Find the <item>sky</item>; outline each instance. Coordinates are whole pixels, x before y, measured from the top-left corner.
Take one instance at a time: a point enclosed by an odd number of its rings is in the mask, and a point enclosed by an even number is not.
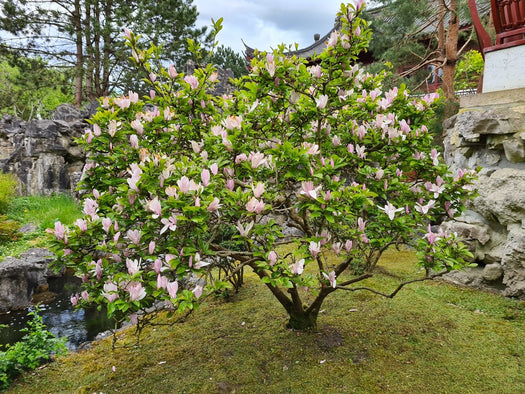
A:
[[[341,0],[193,0],[193,4],[197,7],[199,14],[197,26],[211,26],[211,17],[215,20],[224,17],[223,28],[217,38],[220,44],[231,48],[235,51],[240,53],[245,50],[241,38],[248,46],[262,50],[269,50],[277,47],[280,43],[291,44],[298,43],[301,49],[314,43],[314,34],[319,33],[322,37],[331,30],[334,24],[336,15],[340,8]],[[347,0],[352,3],[355,0]]]

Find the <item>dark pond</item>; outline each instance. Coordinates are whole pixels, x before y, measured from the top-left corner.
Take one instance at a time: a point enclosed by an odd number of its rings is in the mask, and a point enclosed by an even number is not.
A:
[[[75,350],[84,342],[93,340],[98,334],[113,327],[113,322],[107,319],[105,311],[100,312],[95,309],[87,310],[75,310],[70,301],[71,295],[79,290],[79,280],[74,277],[65,277],[49,280],[49,291],[57,295],[50,301],[40,303],[41,315],[48,331],[52,332],[56,337],[68,337],[67,347],[71,350]],[[27,322],[30,318],[27,314],[31,308],[27,310],[11,311],[10,313],[0,314],[0,323],[9,327],[0,329],[0,345],[11,344],[21,339],[24,334],[20,330],[25,327]]]

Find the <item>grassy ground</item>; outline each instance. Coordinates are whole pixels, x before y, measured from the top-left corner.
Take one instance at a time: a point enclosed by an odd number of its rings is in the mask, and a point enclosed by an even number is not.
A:
[[[247,275],[247,284],[230,300],[215,300],[204,305],[184,323],[169,327],[154,327],[146,329],[140,347],[120,348],[112,352],[109,339],[94,344],[92,349],[63,357],[56,362],[18,379],[8,392],[33,393],[91,393],[95,392],[146,393],[372,393],[381,392],[404,393],[514,393],[525,392],[525,303],[437,282],[421,282],[408,286],[393,299],[385,299],[366,292],[353,293],[337,292],[328,297],[324,305],[325,310],[320,316],[318,333],[302,333],[285,329],[286,314],[264,286],[251,275]],[[413,253],[392,251],[388,254],[381,265],[380,272],[367,283],[383,289],[393,288],[401,279],[417,275]],[[124,331],[118,344],[132,344],[132,332]]]
[[[7,217],[18,222],[22,225],[31,224],[36,227],[35,231],[26,234],[15,242],[9,242],[0,244],[0,260],[6,256],[16,256],[28,249],[32,247],[45,247],[45,229],[54,227],[55,221],[59,220],[63,223],[69,225],[81,216],[81,210],[71,197],[63,195],[54,195],[52,196],[26,196],[13,198],[8,208]]]

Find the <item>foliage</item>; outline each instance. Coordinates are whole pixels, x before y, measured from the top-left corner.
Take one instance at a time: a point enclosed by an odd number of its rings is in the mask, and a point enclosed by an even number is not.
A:
[[[240,54],[236,52],[229,47],[225,47],[224,45],[219,45],[216,49],[212,54],[210,61],[213,64],[217,65],[226,70],[228,68],[232,70],[235,78],[239,78],[244,75],[248,74],[247,64],[247,60]]]
[[[0,171],[0,215],[6,212],[8,208],[12,198],[16,193],[16,189],[18,184],[18,180],[15,174],[8,173],[4,173]]]
[[[3,2],[0,11],[0,30],[4,32],[0,41],[6,48],[20,53],[40,56],[54,65],[69,68],[74,75],[75,81],[71,88],[74,92],[75,104],[79,106],[83,100],[93,100],[101,96],[132,86],[136,89],[137,73],[129,73],[129,68],[123,67],[128,56],[119,38],[122,34],[122,26],[147,32],[144,38],[159,43],[164,43],[166,59],[177,63],[181,67],[190,55],[186,48],[186,38],[205,40],[205,29],[194,27],[198,13],[191,0],[167,0],[152,2],[133,0],[106,0],[102,1],[82,0],[50,0],[33,3],[21,0]]]
[[[287,316],[252,272],[247,272],[245,284],[231,302],[213,300],[202,305],[198,315],[191,316],[181,325],[147,328],[140,348],[111,349],[111,338],[95,342],[90,349],[63,357],[52,366],[24,375],[13,384],[8,393],[138,392],[165,392],[176,386],[176,392],[210,392],[285,393],[290,392],[313,393],[376,393],[380,392],[401,393],[519,393],[525,384],[523,331],[525,323],[525,302],[444,282],[417,282],[391,300],[379,298],[370,293],[352,293],[336,292],[327,301],[317,333],[290,332],[283,327]],[[419,277],[414,251],[391,248],[382,256],[376,275],[368,280],[367,286],[385,289],[394,287],[403,280]],[[119,343],[130,344],[134,343],[133,328],[119,333]],[[162,315],[156,323],[168,325],[169,321]]]
[[[472,41],[474,34],[473,27],[467,30],[459,29],[459,25],[466,26],[471,19],[467,0],[377,0],[383,6],[371,11],[365,17],[371,22],[374,33],[370,48],[375,58],[383,62],[391,62],[394,66],[395,70],[403,76],[410,76],[412,86],[417,86],[423,91],[426,82],[435,77],[438,69],[442,69],[441,77],[446,97],[451,100],[454,96],[453,77],[457,59],[465,48],[463,44]],[[486,5],[490,0],[482,0],[477,2]],[[442,28],[443,34],[439,33]]]
[[[316,327],[318,314],[326,297],[337,290],[357,291],[355,284],[370,277],[382,253],[391,245],[410,244],[424,233],[424,240],[416,244],[422,251],[421,266],[437,275],[462,267],[469,253],[451,234],[433,232],[428,223],[462,212],[462,201],[470,192],[473,173],[461,170],[453,175],[442,161],[426,125],[433,115],[431,106],[438,95],[412,99],[404,87],[381,91],[382,77],[364,73],[355,62],[360,51],[365,50],[370,34],[366,22],[358,17],[362,2],[357,2],[357,12],[353,6],[341,6],[342,31],[331,34],[326,51],[308,60],[284,56],[284,45],[270,53],[257,53],[251,64],[251,75],[236,81],[238,90],[231,96],[213,97],[208,93],[218,78],[212,65],[197,69],[194,75],[178,74],[173,66],[158,70],[151,68],[159,48],[140,49],[137,36],[129,31],[128,40],[138,64],[149,71],[150,96],[141,99],[133,92],[118,98],[103,98],[101,110],[91,119],[92,127],[79,142],[85,146],[90,164],[81,185],[84,191],[84,218],[68,229],[58,221],[52,229],[57,268],[70,267],[83,279],[84,295],[73,299],[74,304],[106,304],[109,315],[120,319],[129,316],[141,324],[140,312],[159,305],[156,301],[163,301],[179,312],[195,309],[203,292],[203,282],[217,259],[225,258],[252,269],[290,315],[289,326],[302,330]],[[244,243],[243,251],[220,242],[219,234],[228,225],[237,229],[234,239]],[[277,247],[290,240],[296,244],[292,251],[283,253]],[[213,282],[205,291],[223,290],[223,283]],[[379,293],[392,298],[404,284],[390,294]],[[199,58],[199,45],[190,43]]]
[[[3,243],[15,241],[22,235],[19,231],[20,225],[18,222],[8,219],[6,215],[0,215],[0,245],[5,244]]]
[[[31,247],[47,247],[47,240],[45,236],[45,229],[53,225],[55,221],[59,220],[63,223],[70,225],[81,216],[81,209],[70,196],[61,195],[41,196],[33,196],[19,196],[15,197],[11,200],[6,214],[8,220],[12,223],[20,223],[15,226],[28,224],[32,224],[36,226],[36,230],[32,232],[18,235],[16,240],[4,244],[0,244],[0,260],[6,256],[17,256]]]
[[[11,114],[28,121],[37,118],[48,118],[50,114],[59,104],[73,101],[71,86],[71,77],[68,73],[53,67],[39,57],[33,58],[26,57],[17,52],[6,52],[0,59],[0,114]]]
[[[471,89],[475,89],[478,87],[479,81],[483,71],[484,64],[482,54],[478,51],[472,50],[465,53],[461,58],[456,67],[455,86],[455,90]]]
[[[54,222],[58,220],[67,225],[72,225],[81,215],[81,209],[72,197],[68,195],[57,194],[49,196],[40,196],[36,195],[30,196],[20,196],[13,199],[9,208],[7,214],[10,219],[16,220],[23,224],[32,223],[42,230],[54,225]]]
[[[66,338],[58,339],[50,332],[45,329],[42,318],[38,313],[40,309],[36,309],[28,313],[33,319],[27,322],[27,327],[21,330],[21,331],[27,334],[21,340],[13,345],[8,345],[6,350],[0,352],[0,389],[4,389],[8,387],[11,380],[25,370],[32,370],[47,361],[51,359],[53,355],[61,355],[66,354]]]

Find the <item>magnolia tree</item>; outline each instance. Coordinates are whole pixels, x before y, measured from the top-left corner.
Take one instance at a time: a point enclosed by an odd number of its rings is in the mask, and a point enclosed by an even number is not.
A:
[[[237,268],[250,266],[288,313],[289,326],[299,330],[316,328],[318,313],[325,298],[334,291],[366,289],[391,298],[406,282],[389,294],[355,285],[370,276],[383,252],[391,245],[408,244],[418,247],[427,278],[461,267],[469,253],[451,234],[433,232],[430,223],[461,212],[461,200],[469,194],[473,173],[450,173],[433,144],[425,125],[433,115],[431,107],[437,96],[410,97],[404,87],[381,91],[382,77],[364,73],[356,63],[358,53],[366,49],[370,33],[360,16],[362,0],[355,5],[341,5],[342,30],[331,34],[325,51],[306,60],[284,54],[284,45],[271,53],[259,53],[252,62],[250,75],[235,82],[237,89],[231,96],[214,97],[211,93],[218,80],[213,66],[199,67],[192,76],[177,72],[174,67],[152,69],[158,48],[141,49],[136,34],[125,32],[136,64],[149,70],[150,97],[138,97],[136,93],[101,100],[101,107],[81,141],[89,159],[81,186],[85,193],[83,200],[85,216],[70,229],[57,222],[52,232],[58,267],[71,267],[83,281],[83,292],[72,297],[72,303],[105,305],[109,315],[121,319],[128,316],[139,323],[148,316],[138,312],[164,307],[182,312],[197,307],[201,295],[224,287],[224,282],[204,282],[218,259],[230,261]],[[224,242],[224,233],[233,234],[228,242]]]

